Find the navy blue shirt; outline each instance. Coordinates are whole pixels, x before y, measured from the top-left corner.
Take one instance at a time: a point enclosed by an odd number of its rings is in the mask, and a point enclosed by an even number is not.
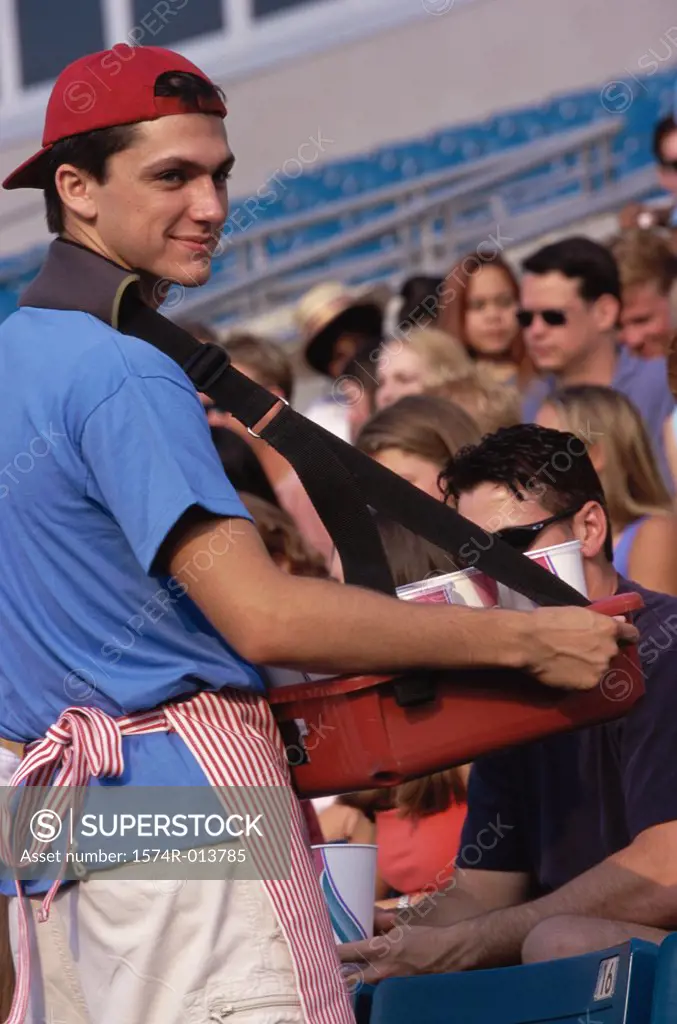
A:
[[[509,751],[480,758],[471,769],[467,814],[458,862],[461,867],[527,873],[531,877],[534,897],[553,891],[621,849],[648,827],[677,819],[677,598],[648,591],[622,579],[617,590],[640,592],[646,605],[633,616],[641,636],[638,649],[645,677],[646,693],[624,719],[541,740]],[[492,842],[484,841],[479,862],[477,835],[493,823]]]

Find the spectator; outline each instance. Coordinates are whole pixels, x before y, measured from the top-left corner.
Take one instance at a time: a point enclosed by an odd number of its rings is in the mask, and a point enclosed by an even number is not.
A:
[[[402,894],[414,895],[428,888],[441,888],[451,881],[466,811],[467,768],[453,768],[388,789],[369,790],[343,795],[319,813],[319,821],[325,842],[374,843],[377,847],[377,876],[375,894],[376,900],[383,901]]]
[[[479,440],[480,434],[476,425],[464,410],[443,398],[419,395],[405,397],[377,413],[364,425],[356,441],[356,446],[384,466],[434,497],[443,498],[438,482],[439,473],[454,453],[462,446]]]
[[[619,216],[620,227],[625,230],[636,227],[647,229],[662,226],[673,229],[677,223],[675,204],[677,196],[677,123],[672,113],[659,121],[654,128],[653,141],[653,152],[657,165],[657,175],[660,185],[670,195],[666,201],[648,206],[640,203],[632,203],[623,208]]]
[[[229,414],[224,414],[225,422],[252,448],[271,483],[276,496],[274,503],[281,505],[291,516],[308,544],[315,549],[327,560],[331,557],[333,543],[297,475],[287,461],[273,448],[260,438],[255,438]],[[226,339],[225,346],[235,368],[278,397],[291,403],[293,398],[293,372],[290,360],[281,347],[273,342],[248,333],[236,333]]]
[[[379,354],[377,365],[378,388],[376,394],[376,407],[381,410],[404,396],[418,394],[466,372],[473,363],[461,343],[436,328],[418,328],[394,338],[384,344]]]
[[[377,382],[374,363],[367,358],[363,358],[359,355],[347,364],[342,375],[334,383],[333,391],[343,402],[346,407],[349,439],[352,444],[363,425],[375,413],[375,399],[377,388]]]
[[[621,339],[631,352],[643,358],[666,356],[675,328],[675,285],[677,278],[677,258],[661,235],[655,232],[636,230],[622,235],[612,243],[611,250],[618,263],[622,288]]]
[[[673,626],[677,619],[677,599],[646,590],[617,576],[608,556],[608,518],[600,481],[587,454],[571,459],[580,446],[572,435],[527,424],[504,430],[457,454],[447,469],[448,488],[463,515],[489,530],[498,525],[496,513],[510,503],[510,523],[499,530],[502,539],[521,550],[577,539],[581,542],[587,588],[593,601],[626,591],[639,591],[645,606],[633,615],[641,636],[639,647],[647,694],[620,720],[559,735],[477,760],[470,772],[467,816],[452,890],[439,895],[419,913],[420,927],[400,928],[384,941],[376,939],[340,947],[342,960],[359,963],[368,982],[392,975],[487,968],[608,948],[636,936],[657,943],[677,924],[677,888],[674,883],[674,864],[677,857],[677,697]],[[408,909],[399,920],[416,921],[416,915]],[[547,466],[558,466],[558,472],[543,473]]]
[[[398,313],[398,323],[400,327],[407,321],[414,326],[425,327],[434,324],[439,312],[439,297],[442,290],[443,278],[437,276],[421,275],[415,275],[406,279],[400,290],[401,303]]]
[[[234,367],[254,381],[290,403],[293,397],[293,371],[290,361],[280,345],[252,333],[241,331],[237,331],[229,335],[222,343],[230,356]],[[208,419],[211,426],[224,426],[240,434],[246,440],[252,440],[251,436],[243,426],[226,410],[219,410],[213,404],[208,411]],[[267,468],[271,479],[281,471],[279,461],[270,458],[270,464]]]
[[[543,426],[570,432],[583,440],[602,482],[611,525],[614,553],[614,566],[620,574],[656,591],[677,596],[677,522],[671,498],[663,482],[640,415],[627,397],[610,389],[589,384],[562,389],[549,398],[538,413],[537,421]]]
[[[502,384],[480,363],[476,363],[465,374],[426,392],[444,398],[463,408],[474,420],[482,434],[494,432],[502,427],[512,426],[521,422],[521,396],[517,388],[507,383]]]
[[[314,287],[301,298],[296,309],[296,321],[304,348],[305,360],[311,368],[333,383],[343,374],[348,363],[358,355],[369,363],[382,341],[384,312],[389,293],[387,289],[379,286],[368,289],[352,289],[337,282],[326,282]],[[306,410],[305,415],[346,441],[350,440],[347,411],[340,394],[330,384],[324,394]]]
[[[462,342],[472,357],[487,368],[500,383],[507,382],[523,388],[533,376],[535,370],[526,352],[521,329],[515,317],[519,302],[519,284],[510,266],[497,254],[485,256],[475,252],[463,258],[449,273],[445,279],[442,291],[437,326]]]
[[[544,400],[556,389],[575,384],[592,384],[612,387],[630,398],[643,417],[665,481],[671,481],[663,440],[666,420],[675,406],[667,384],[666,362],[662,359],[639,359],[617,343],[616,329],[620,313],[620,280],[615,259],[605,247],[585,237],[569,237],[535,252],[523,262],[522,305],[518,317],[524,329],[527,348],[543,379],[533,382],[526,393],[523,412],[524,420],[533,421]]]

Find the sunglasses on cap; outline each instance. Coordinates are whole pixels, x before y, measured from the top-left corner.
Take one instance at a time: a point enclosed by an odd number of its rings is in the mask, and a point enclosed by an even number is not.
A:
[[[516,314],[517,320],[521,327],[526,328],[531,326],[535,317],[539,315],[545,323],[550,326],[564,326],[568,320],[566,314],[563,310],[555,309],[531,310],[525,309],[519,309]]]
[[[575,515],[583,507],[579,505],[565,510],[540,521],[530,524],[508,527],[494,532],[493,536],[497,537],[519,552],[525,553],[542,531],[552,524],[562,521]]]

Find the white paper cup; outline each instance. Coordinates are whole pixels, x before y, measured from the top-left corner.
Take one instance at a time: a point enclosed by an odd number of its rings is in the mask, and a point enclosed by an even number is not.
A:
[[[525,552],[527,557],[560,578],[584,596],[588,597],[580,541],[574,540],[562,544]],[[501,607],[513,610],[531,610],[536,606],[532,601],[503,585],[499,585],[499,602]]]
[[[437,576],[398,588],[397,595],[400,599],[426,603],[443,603],[473,607],[493,608],[499,605],[498,583],[490,577],[477,569],[468,569]]]
[[[313,856],[321,887],[329,912],[336,943],[357,941],[373,937],[374,909],[377,860],[377,845],[365,844],[337,843],[312,846]]]

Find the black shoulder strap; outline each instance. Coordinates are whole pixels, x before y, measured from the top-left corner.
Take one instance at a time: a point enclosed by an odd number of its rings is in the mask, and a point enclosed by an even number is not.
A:
[[[338,550],[347,582],[394,595],[395,589],[371,508],[451,554],[457,565],[475,566],[501,583],[541,605],[588,605],[588,600],[570,586],[496,538],[306,418],[285,404],[258,434],[293,466]],[[217,345],[204,345],[141,301],[136,287],[128,287],[121,300],[117,329],[153,344],[181,366],[199,391],[205,393],[252,431],[281,401],[232,367],[227,353]]]

